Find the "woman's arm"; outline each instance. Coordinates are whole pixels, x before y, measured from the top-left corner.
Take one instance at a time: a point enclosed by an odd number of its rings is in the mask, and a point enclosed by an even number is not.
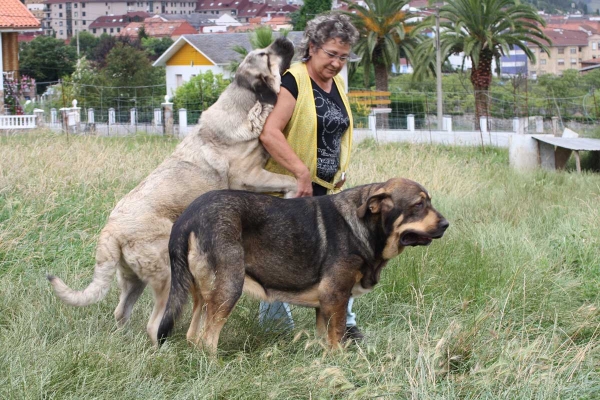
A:
[[[273,110],[266,120],[263,130],[259,138],[265,148],[272,158],[282,166],[293,174],[297,180],[297,190],[296,197],[312,196],[312,185],[310,173],[308,168],[296,154],[288,143],[283,133],[284,128],[290,120],[296,104],[296,100],[288,90],[282,87],[278,96],[277,102]]]

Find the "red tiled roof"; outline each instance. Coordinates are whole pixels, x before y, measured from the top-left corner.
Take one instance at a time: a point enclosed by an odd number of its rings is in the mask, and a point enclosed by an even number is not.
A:
[[[7,28],[11,28],[15,30],[20,30],[36,28],[40,28],[40,23],[22,3],[18,0],[0,0],[0,29]]]
[[[577,30],[553,29],[543,29],[544,34],[550,39],[552,43],[552,47],[558,47],[572,45],[580,45],[584,46],[588,44],[588,36],[585,32]]]
[[[129,36],[133,38],[139,37],[138,36],[139,31],[143,25],[146,34],[150,37],[166,37],[179,36],[185,34],[196,34],[199,32],[186,21],[177,20],[167,21],[157,20],[152,18],[148,18],[143,22],[133,22],[128,24],[119,34],[119,36]]]

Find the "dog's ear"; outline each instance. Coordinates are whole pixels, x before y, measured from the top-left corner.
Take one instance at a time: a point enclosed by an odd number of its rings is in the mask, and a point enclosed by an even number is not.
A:
[[[366,202],[360,206],[357,210],[357,216],[362,219],[366,214],[368,209],[371,214],[385,213],[391,210],[394,206],[393,202],[391,198],[391,194],[387,192],[382,189],[380,189],[368,198]]]
[[[255,80],[253,87],[258,99],[261,103],[265,103],[273,105],[277,102],[277,92],[273,88],[274,82],[273,84],[274,79],[271,75],[261,74],[259,78]]]

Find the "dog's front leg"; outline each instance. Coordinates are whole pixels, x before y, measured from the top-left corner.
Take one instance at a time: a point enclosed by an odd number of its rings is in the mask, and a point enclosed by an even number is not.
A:
[[[248,123],[250,124],[251,138],[249,139],[254,139],[259,137],[262,132],[265,123],[268,116],[271,112],[275,106],[268,104],[261,104],[258,100],[250,111],[248,115]]]
[[[247,190],[257,192],[284,192],[287,194],[292,194],[292,196],[285,195],[288,197],[293,197],[297,187],[297,180],[291,176],[273,173],[258,167],[244,173],[239,173],[233,174],[232,179],[230,179],[230,189],[241,190]]]

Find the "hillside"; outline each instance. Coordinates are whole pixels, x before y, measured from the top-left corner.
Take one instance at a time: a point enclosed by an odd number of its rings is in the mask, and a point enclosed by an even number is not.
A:
[[[585,14],[589,14],[596,13],[596,10],[600,8],[600,0],[525,0],[526,3],[529,3],[539,10],[550,14],[572,12],[579,11]]]

